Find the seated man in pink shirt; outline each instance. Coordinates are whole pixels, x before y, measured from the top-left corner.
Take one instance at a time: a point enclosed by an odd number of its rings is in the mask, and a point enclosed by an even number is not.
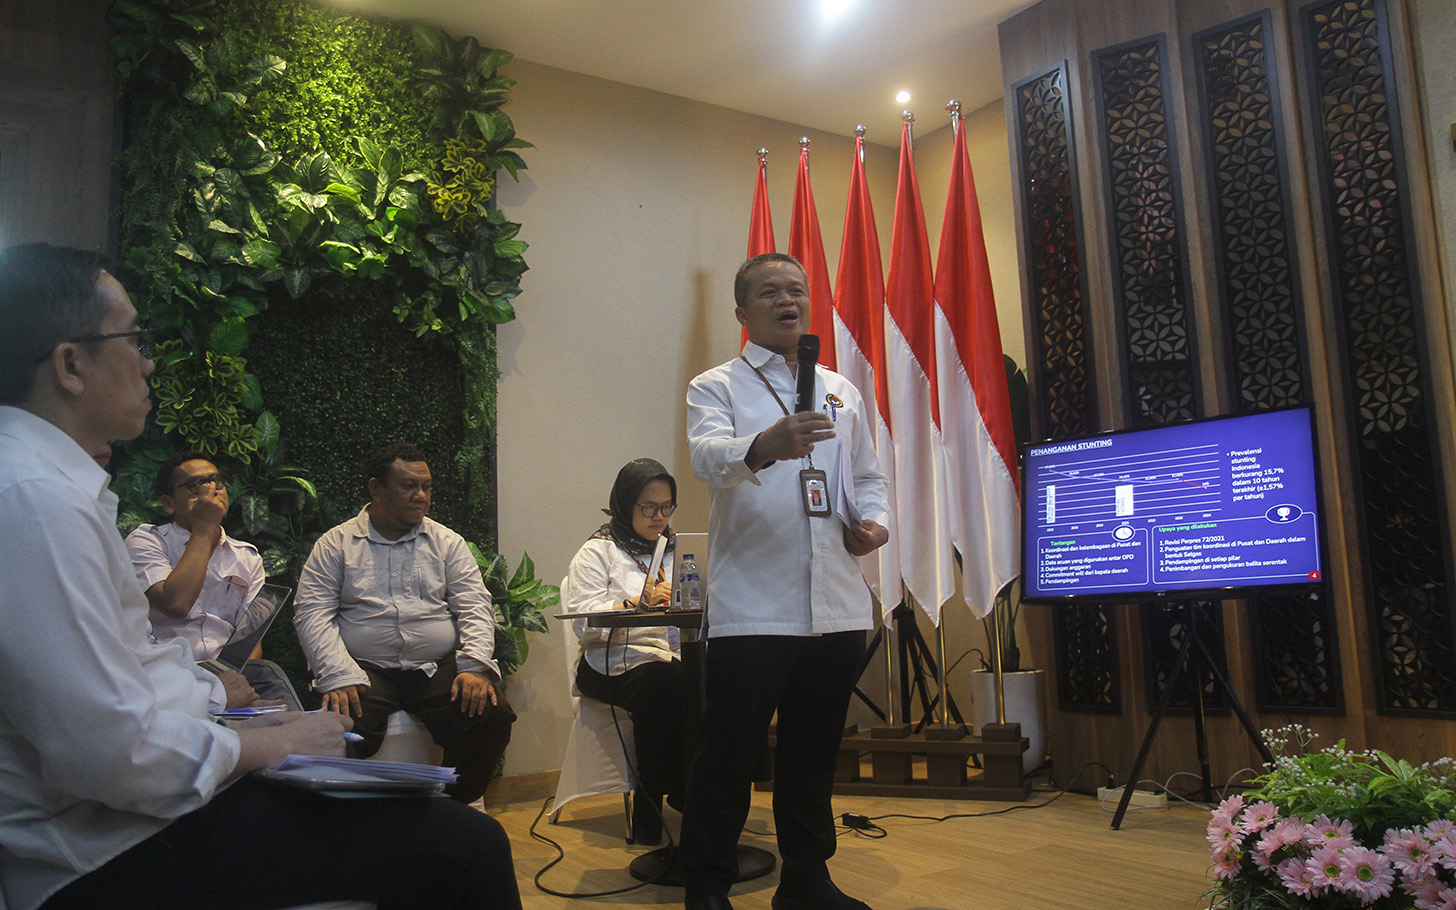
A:
[[[229,537],[220,525],[229,507],[228,492],[219,469],[199,451],[183,451],[165,460],[157,472],[156,485],[162,507],[174,520],[162,525],[142,524],[125,538],[138,578],[148,600],[153,633],[158,642],[182,637],[189,642],[195,659],[200,662],[215,659],[266,581],[261,556],[252,544]],[[243,666],[243,676],[262,699],[281,699],[288,708],[299,711],[302,707],[284,672],[272,661],[250,660]]]

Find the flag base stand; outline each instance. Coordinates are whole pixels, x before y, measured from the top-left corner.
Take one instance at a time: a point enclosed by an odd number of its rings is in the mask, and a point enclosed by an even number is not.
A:
[[[902,739],[911,735],[912,730],[910,725],[906,724],[876,726],[870,729],[869,734],[872,738],[881,739]]]
[[[1031,796],[1031,779],[1022,777],[1022,755],[1029,747],[1029,740],[1020,734],[1020,724],[986,725],[979,736],[965,735],[955,739],[939,739],[930,735],[933,731],[890,737],[877,734],[884,727],[846,733],[841,743],[834,787],[835,795],[1024,802]],[[970,775],[966,769],[972,755],[981,755],[982,772]],[[917,775],[915,756],[924,756],[925,776]],[[866,775],[861,758],[867,751],[870,755],[870,773]],[[772,790],[772,781],[755,785],[759,790]],[[776,747],[776,736],[770,736],[770,745]]]
[[[927,781],[929,785],[940,787],[963,787],[967,781],[967,756],[956,753],[937,753],[926,753]],[[924,733],[926,741],[941,742],[958,742],[967,738],[968,732],[964,724],[928,727]]]

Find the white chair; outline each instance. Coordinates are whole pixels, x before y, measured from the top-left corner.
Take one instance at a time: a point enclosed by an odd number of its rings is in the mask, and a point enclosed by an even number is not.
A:
[[[628,826],[627,837],[631,840],[631,769],[636,761],[631,722],[625,710],[615,709],[615,722],[612,706],[579,695],[574,682],[579,647],[572,621],[562,620],[561,626],[566,657],[568,690],[572,703],[573,723],[568,738],[550,818],[552,824],[558,823],[562,808],[574,798],[605,793],[624,793],[623,802]],[[562,579],[562,602],[566,603],[567,579]]]
[[[412,715],[404,711],[397,711],[390,715],[380,749],[370,758],[375,760],[439,765],[443,758],[443,749],[435,743],[425,725]]]

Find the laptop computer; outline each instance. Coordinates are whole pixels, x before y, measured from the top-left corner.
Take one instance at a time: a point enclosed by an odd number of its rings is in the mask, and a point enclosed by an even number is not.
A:
[[[265,584],[254,599],[249,603],[234,630],[215,658],[198,662],[215,673],[224,670],[240,671],[263,638],[293,591],[289,587]]]

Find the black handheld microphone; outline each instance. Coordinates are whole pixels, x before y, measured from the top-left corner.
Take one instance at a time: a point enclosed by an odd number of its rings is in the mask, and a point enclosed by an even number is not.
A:
[[[814,410],[814,395],[816,367],[820,351],[820,338],[812,333],[799,336],[797,350],[797,377],[795,407],[796,412]]]

